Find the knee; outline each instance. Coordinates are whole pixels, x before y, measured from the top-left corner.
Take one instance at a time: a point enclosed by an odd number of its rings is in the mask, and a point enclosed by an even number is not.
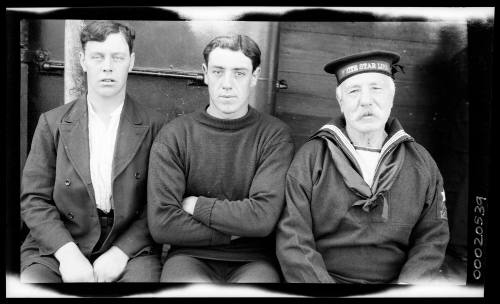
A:
[[[62,283],[62,279],[59,274],[55,272],[46,266],[44,265],[35,263],[27,267],[21,272],[20,277],[20,281],[23,283]]]
[[[161,264],[160,257],[156,255],[147,255],[145,256],[141,256],[130,259],[119,281],[122,282],[160,282]]]
[[[214,278],[208,273],[205,266],[203,262],[198,259],[188,256],[176,255],[166,260],[163,267],[160,280],[162,282],[172,282],[195,283],[209,283],[214,282]]]
[[[280,283],[281,280],[280,275],[274,266],[270,263],[263,261],[252,262],[242,267],[227,281],[230,283]]]

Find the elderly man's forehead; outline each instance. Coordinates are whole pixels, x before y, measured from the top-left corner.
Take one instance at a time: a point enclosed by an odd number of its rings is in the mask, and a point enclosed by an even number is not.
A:
[[[391,77],[384,74],[379,73],[375,72],[371,72],[367,73],[362,73],[355,75],[352,76],[345,80],[341,85],[346,87],[349,86],[360,84],[368,84],[372,83],[383,84],[389,84],[389,82],[393,80],[392,79]]]

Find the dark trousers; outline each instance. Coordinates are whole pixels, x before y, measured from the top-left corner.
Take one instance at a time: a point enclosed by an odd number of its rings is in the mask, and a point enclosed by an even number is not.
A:
[[[193,282],[216,283],[280,283],[280,277],[275,265],[267,261],[262,260],[246,262],[224,261],[204,259],[178,254],[167,259],[164,264],[160,280],[162,282]]]
[[[161,270],[160,254],[151,254],[146,251],[136,256],[132,257],[128,262],[123,274],[118,278],[117,282],[158,282],[160,278]],[[35,263],[25,268],[21,274],[21,282],[26,283],[61,283],[62,281],[60,274],[55,272],[48,267],[42,264]],[[100,250],[103,243],[112,228],[114,215],[112,211],[107,214],[98,209],[98,213],[101,227],[101,235],[92,253],[89,258],[91,264],[105,251]]]

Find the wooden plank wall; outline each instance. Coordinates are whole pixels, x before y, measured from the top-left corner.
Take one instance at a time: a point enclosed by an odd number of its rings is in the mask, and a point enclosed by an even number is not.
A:
[[[324,65],[334,59],[348,54],[375,49],[385,49],[401,53],[401,63],[405,69],[405,74],[398,73],[396,79],[396,96],[392,114],[399,118],[406,130],[423,144],[432,145],[432,139],[429,135],[432,126],[439,118],[438,106],[442,95],[439,72],[443,64],[466,47],[467,29],[465,23],[435,22],[281,22],[280,27],[280,42],[278,79],[287,80],[288,89],[282,90],[277,94],[275,113],[292,127],[297,146],[303,145],[306,138],[332,117],[341,114],[335,98],[336,79],[323,71]]]

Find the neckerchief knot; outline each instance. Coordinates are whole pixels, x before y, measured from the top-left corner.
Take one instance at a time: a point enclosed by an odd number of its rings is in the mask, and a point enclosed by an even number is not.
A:
[[[342,177],[345,184],[358,198],[351,206],[361,206],[363,211],[369,212],[377,206],[382,205],[382,211],[381,218],[384,222],[388,220],[388,204],[387,195],[396,179],[403,165],[405,157],[405,150],[403,143],[414,139],[404,131],[396,118],[390,118],[385,127],[388,136],[382,147],[382,154],[378,164],[373,183],[371,187],[363,180],[361,169],[354,156],[355,149],[346,134],[345,127],[345,120],[341,119],[338,123],[333,122],[324,126],[310,138],[322,138],[327,144],[335,167]]]
[[[383,220],[387,222],[388,216],[388,206],[387,201],[383,193],[381,192],[374,195],[371,197],[359,200],[354,203],[353,206],[362,206],[362,210],[366,212],[369,212],[376,207],[381,204],[383,205],[382,216]]]

